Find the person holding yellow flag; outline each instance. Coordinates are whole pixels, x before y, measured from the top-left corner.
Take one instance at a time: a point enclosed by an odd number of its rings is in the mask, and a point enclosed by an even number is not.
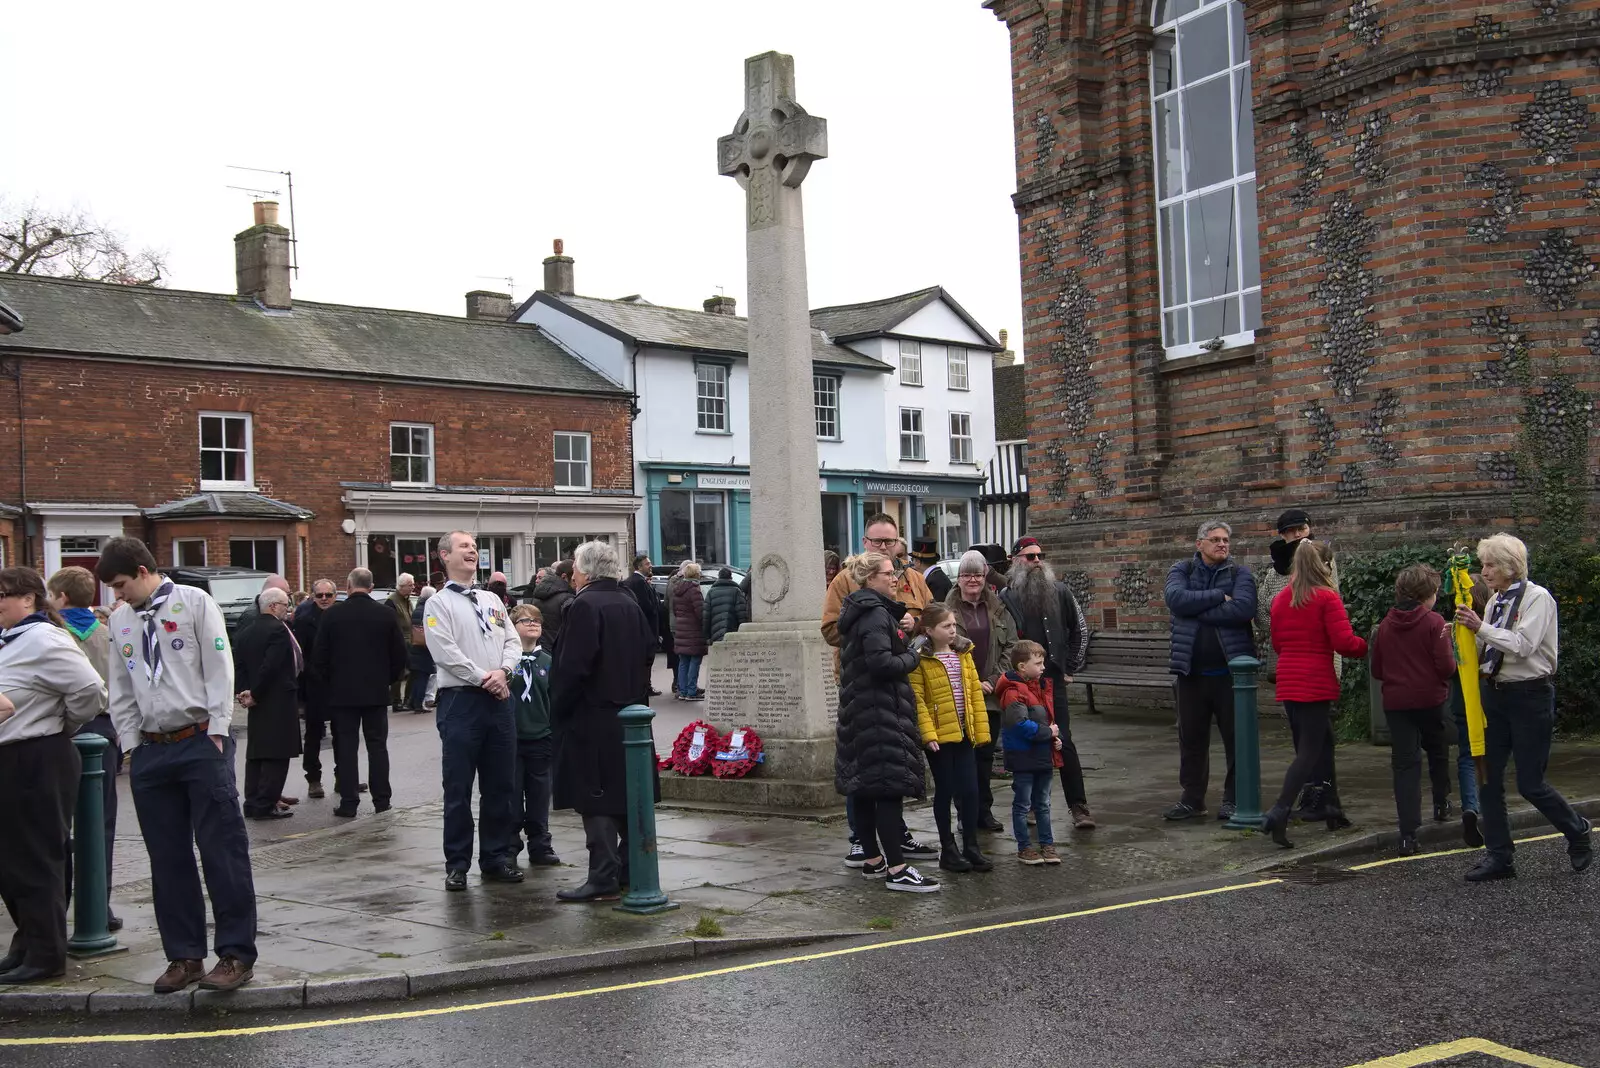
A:
[[[1504,777],[1508,758],[1516,758],[1518,792],[1566,836],[1572,870],[1582,872],[1592,861],[1591,827],[1545,779],[1554,725],[1554,678],[1558,654],[1558,608],[1549,591],[1529,580],[1526,544],[1510,534],[1500,533],[1479,542],[1477,549],[1484,581],[1494,593],[1487,607],[1487,620],[1468,607],[1457,610],[1457,621],[1476,634],[1485,723],[1486,781],[1480,794],[1487,856],[1465,875],[1466,881],[1477,882],[1515,877],[1514,850],[1505,805]]]

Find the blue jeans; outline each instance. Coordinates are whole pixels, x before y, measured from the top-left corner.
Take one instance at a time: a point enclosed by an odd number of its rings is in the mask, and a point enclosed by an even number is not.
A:
[[[702,656],[679,655],[675,677],[675,686],[679,694],[688,695],[694,694],[698,688],[698,681]]]
[[[516,728],[510,700],[497,700],[481,687],[441,687],[436,697],[436,723],[442,745],[441,765],[444,797],[443,842],[447,871],[466,871],[471,865],[474,826],[470,804],[475,776],[479,781],[478,859],[480,871],[505,865],[511,859],[516,820],[514,778],[516,751]]]
[[[1476,762],[1472,756],[1465,708],[1459,678],[1451,680],[1450,697],[1450,707],[1457,731],[1459,749],[1457,763],[1459,789],[1463,811],[1479,812],[1478,789]]]
[[[231,955],[249,967],[256,959],[256,903],[248,839],[233,771],[235,744],[230,737],[220,752],[210,737],[202,734],[169,744],[142,743],[133,750],[130,778],[131,794],[151,864],[154,906],[164,954],[170,960],[206,958],[206,900],[193,854],[198,850],[215,923],[215,949],[218,956]]]
[[[1508,759],[1515,759],[1517,791],[1557,829],[1571,840],[1587,835],[1587,823],[1545,779],[1555,717],[1553,683],[1543,680],[1484,687],[1486,782],[1481,793],[1484,841],[1490,857],[1510,864],[1514,851],[1505,804],[1504,778]]]
[[[1037,832],[1040,846],[1053,845],[1053,835],[1050,822],[1051,804],[1052,770],[1046,769],[1041,771],[1014,771],[1012,779],[1013,796],[1012,809],[1013,828],[1019,851],[1029,848],[1029,835],[1026,817],[1030,806],[1035,815]]]

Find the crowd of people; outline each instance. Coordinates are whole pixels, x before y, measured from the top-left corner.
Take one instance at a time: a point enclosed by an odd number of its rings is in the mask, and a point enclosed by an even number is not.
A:
[[[252,978],[257,953],[255,899],[245,819],[288,819],[299,799],[284,795],[290,764],[300,756],[310,796],[321,797],[321,740],[331,729],[337,816],[354,817],[366,791],[378,813],[392,806],[386,731],[390,710],[434,708],[441,749],[445,890],[464,890],[474,858],[484,882],[522,883],[521,853],[535,866],[559,866],[549,828],[552,807],[581,816],[589,859],[583,883],[556,892],[562,902],[615,901],[629,881],[621,709],[649,700],[651,671],[668,629],[679,699],[698,696],[699,657],[750,618],[748,595],[725,568],[705,591],[696,564],[679,567],[662,605],[645,555],[626,573],[612,545],[592,540],[537,579],[531,604],[510,605],[502,576],[481,587],[474,535],[453,530],[436,547],[445,580],[437,590],[403,576],[386,604],[373,599],[373,574],[359,567],[347,575],[343,600],[332,580],[318,580],[299,605],[281,577],[270,579],[230,640],[220,609],[204,590],[171,582],[142,541],[116,537],[103,546],[96,571],[0,569],[0,872],[0,894],[17,930],[0,965],[0,985],[54,978],[65,971],[69,836],[81,762],[72,734],[90,730],[106,738],[105,843],[109,871],[117,810],[114,776],[125,762],[150,866],[155,917],[168,964],[154,990],[235,989]],[[1342,658],[1370,657],[1388,715],[1401,853],[1418,851],[1423,753],[1428,760],[1435,820],[1451,819],[1447,716],[1455,706],[1464,839],[1488,850],[1465,877],[1476,882],[1515,876],[1505,801],[1505,766],[1515,757],[1518,789],[1566,838],[1574,871],[1591,863],[1590,826],[1545,779],[1553,727],[1558,608],[1548,591],[1529,580],[1527,546],[1506,533],[1480,541],[1474,603],[1455,612],[1480,655],[1485,757],[1482,789],[1470,753],[1456,653],[1438,613],[1439,573],[1417,564],[1397,576],[1394,603],[1371,645],[1350,628],[1330,547],[1314,537],[1305,511],[1284,512],[1261,577],[1233,559],[1231,526],[1217,519],[1200,525],[1193,553],[1170,568],[1165,586],[1178,705],[1180,797],[1167,820],[1205,817],[1211,724],[1221,733],[1228,764],[1218,817],[1233,815],[1235,781],[1229,660],[1263,650],[1292,731],[1295,753],[1265,827],[1280,846],[1294,817],[1343,826],[1332,727]],[[835,786],[844,799],[850,836],[844,864],[896,891],[937,892],[940,883],[911,864],[926,857],[954,875],[993,871],[981,837],[1006,829],[993,813],[995,783],[1009,777],[1016,860],[1026,866],[1060,865],[1050,796],[1058,779],[1073,831],[1094,831],[1066,690],[1085,663],[1091,634],[1078,602],[1030,536],[1004,554],[969,549],[939,598],[888,514],[867,517],[861,553],[828,563],[820,629],[838,655]],[[918,843],[904,823],[904,801],[931,797],[939,844]],[[248,708],[243,798],[235,784],[234,708]],[[108,616],[93,611],[101,582],[119,599]],[[217,962],[207,970],[207,895]]]

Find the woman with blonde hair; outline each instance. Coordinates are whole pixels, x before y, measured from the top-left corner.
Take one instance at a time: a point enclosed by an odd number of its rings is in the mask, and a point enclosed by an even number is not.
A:
[[[1320,763],[1328,770],[1324,814],[1330,832],[1346,824],[1333,773],[1333,739],[1331,709],[1341,690],[1334,668],[1333,653],[1357,659],[1367,656],[1367,641],[1354,633],[1341,597],[1334,589],[1330,567],[1331,551],[1325,544],[1306,539],[1300,543],[1293,557],[1289,584],[1274,597],[1271,607],[1271,641],[1277,656],[1277,693],[1295,730],[1295,756],[1286,773],[1282,793],[1266,816],[1265,829],[1277,844],[1287,849],[1292,846],[1285,833],[1291,806]]]
[[[1464,876],[1474,882],[1514,877],[1513,847],[1505,806],[1504,777],[1508,758],[1515,758],[1518,792],[1567,838],[1570,863],[1574,871],[1584,871],[1592,860],[1590,822],[1578,814],[1545,777],[1555,719],[1553,679],[1558,660],[1558,608],[1549,591],[1529,581],[1527,548],[1521,540],[1501,532],[1479,542],[1477,549],[1484,582],[1493,593],[1483,618],[1469,608],[1458,609],[1456,619],[1477,635],[1482,703],[1485,716],[1486,781],[1479,794],[1487,856]]]

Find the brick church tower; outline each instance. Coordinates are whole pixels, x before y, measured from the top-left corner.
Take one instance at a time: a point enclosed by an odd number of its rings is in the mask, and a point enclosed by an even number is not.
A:
[[[1317,0],[987,0],[1010,29],[1028,391],[1030,530],[1051,548],[1097,625],[1164,621],[1160,585],[1166,566],[1191,548],[1197,521],[1215,515],[1234,523],[1236,551],[1249,564],[1261,562],[1278,511],[1301,505],[1342,549],[1414,541],[1448,544],[1506,528],[1574,533],[1595,493],[1593,397],[1600,388],[1600,135],[1593,108],[1600,94],[1600,0]]]

